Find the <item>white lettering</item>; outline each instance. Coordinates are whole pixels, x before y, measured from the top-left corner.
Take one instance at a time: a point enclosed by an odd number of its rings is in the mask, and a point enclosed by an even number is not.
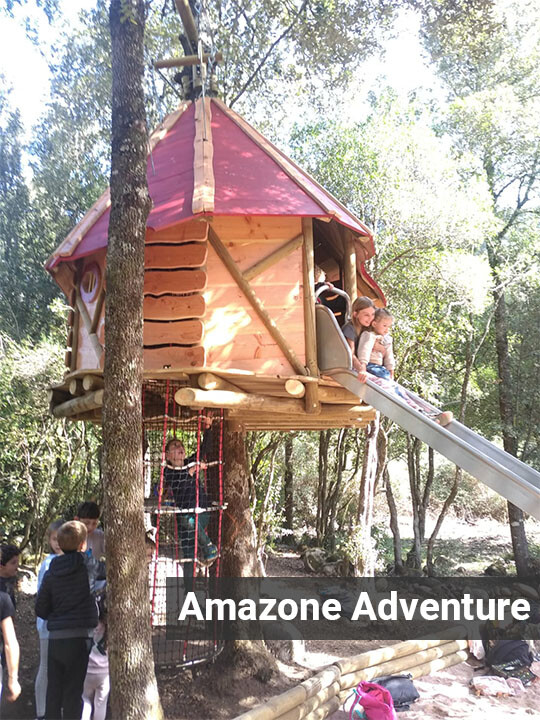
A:
[[[264,608],[260,615],[260,620],[276,620],[278,619],[275,613],[270,614],[270,611],[273,610],[277,602],[275,598],[262,598],[258,601]]]
[[[342,610],[340,601],[336,599],[329,599],[324,602],[322,608],[322,614],[325,619],[330,620],[338,620],[341,615],[341,610]]]
[[[531,609],[530,602],[524,599],[520,599],[514,601],[511,606],[511,613],[512,617],[516,620],[528,620],[530,617]]]
[[[364,591],[359,594],[359,596],[351,618],[352,621],[358,620],[360,616],[366,615],[373,621],[377,621],[377,616],[375,612],[368,592]]]
[[[197,620],[204,621],[204,617],[199,604],[195,592],[191,591],[187,593],[181,608],[178,618],[179,621],[183,621],[190,616],[194,616]]]

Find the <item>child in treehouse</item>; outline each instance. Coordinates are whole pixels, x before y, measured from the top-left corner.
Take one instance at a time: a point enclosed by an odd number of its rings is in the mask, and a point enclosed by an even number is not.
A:
[[[371,299],[365,296],[361,296],[356,299],[352,306],[351,320],[344,325],[341,330],[352,352],[352,357],[353,369],[358,372],[358,378],[361,382],[365,382],[367,378],[366,366],[362,366],[357,356],[359,340],[363,332],[370,327],[375,315],[375,308]]]
[[[357,352],[358,378],[364,383],[368,376],[370,380],[384,389],[395,394],[405,401],[409,406],[443,426],[448,425],[453,419],[453,415],[450,411],[436,412],[428,405],[423,406],[414,401],[404,389],[393,380],[395,362],[393,352],[393,343],[390,332],[393,322],[393,317],[389,311],[384,308],[380,308],[375,311],[373,322],[370,327],[362,332],[357,343]]]

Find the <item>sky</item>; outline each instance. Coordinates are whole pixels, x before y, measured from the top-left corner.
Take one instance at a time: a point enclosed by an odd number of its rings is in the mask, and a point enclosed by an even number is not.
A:
[[[15,6],[13,19],[0,16],[0,71],[12,88],[10,105],[19,108],[27,135],[43,111],[48,98],[49,74],[47,62],[51,55],[51,48],[60,35],[63,24],[50,25],[42,12],[34,7],[32,2],[24,6]],[[411,13],[400,15],[396,26],[397,37],[387,42],[384,60],[374,58],[362,64],[363,92],[357,101],[359,107],[364,101],[365,93],[378,77],[384,76],[390,85],[405,95],[420,85],[431,89],[435,84],[435,78],[423,61],[418,40],[417,21]],[[90,9],[95,6],[95,0],[59,0],[68,27],[75,27],[80,9]],[[33,23],[38,26],[38,34],[41,41],[40,50],[25,36],[24,19],[27,14],[31,15]],[[351,117],[358,117],[359,109],[352,100],[350,107]]]

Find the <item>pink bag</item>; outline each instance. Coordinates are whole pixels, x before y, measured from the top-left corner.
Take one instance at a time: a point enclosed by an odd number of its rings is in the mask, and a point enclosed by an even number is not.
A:
[[[392,697],[389,691],[385,688],[375,683],[362,681],[355,689],[356,698],[350,710],[349,720],[353,720],[355,708],[359,703],[362,707],[364,712],[360,717],[364,717],[368,720],[397,720],[397,716],[395,711]],[[356,711],[357,715],[360,713],[359,708]]]

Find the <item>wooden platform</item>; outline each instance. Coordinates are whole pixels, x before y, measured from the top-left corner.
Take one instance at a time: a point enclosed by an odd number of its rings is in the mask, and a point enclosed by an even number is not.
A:
[[[176,403],[194,410],[201,408],[224,408],[226,419],[232,421],[238,430],[246,431],[265,430],[319,430],[344,427],[363,428],[374,419],[376,411],[369,406],[361,404],[355,396],[328,378],[317,379],[306,376],[277,376],[210,368],[179,367],[145,372],[145,379],[163,380],[172,379],[181,388],[176,394]],[[55,417],[100,423],[103,400],[103,379],[101,371],[93,369],[68,373],[62,381],[49,390],[50,409]],[[319,399],[319,412],[313,412],[306,401],[306,388],[312,386],[308,395]]]

